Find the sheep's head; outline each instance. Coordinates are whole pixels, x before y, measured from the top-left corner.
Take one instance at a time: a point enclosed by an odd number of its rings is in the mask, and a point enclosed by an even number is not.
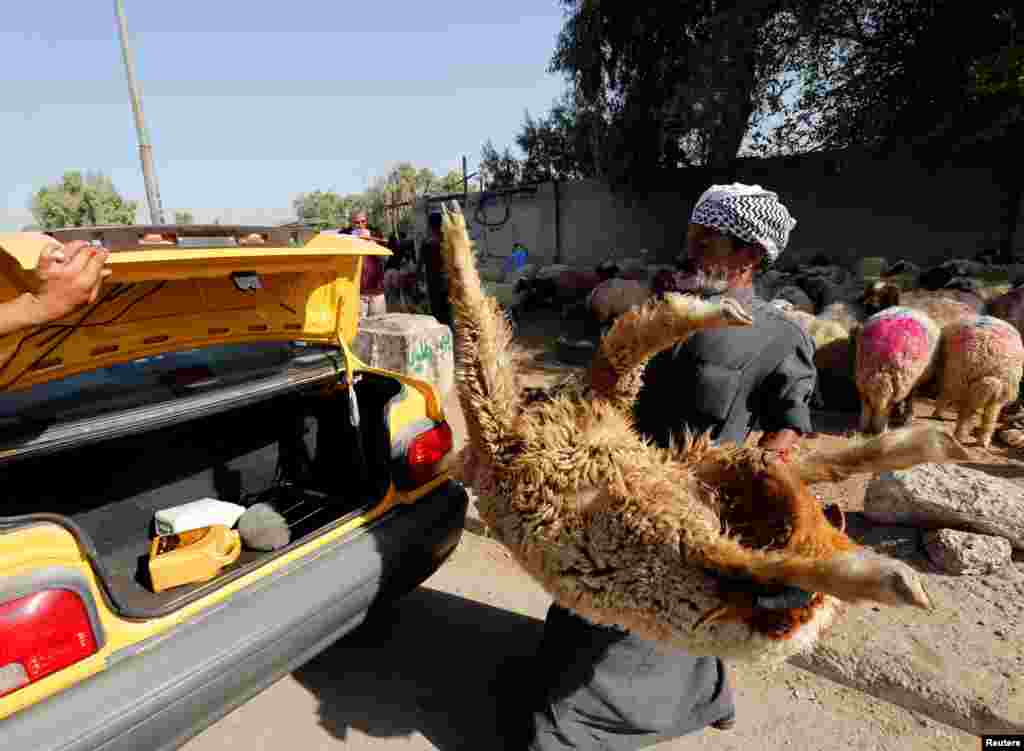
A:
[[[861,300],[868,315],[872,315],[883,310],[900,304],[900,289],[892,283],[878,281],[867,284]]]
[[[950,462],[969,458],[963,447],[948,434],[929,426],[892,432],[830,452],[822,452],[784,462],[754,447],[713,449],[694,467],[698,476],[708,487],[714,488],[723,535],[719,543],[699,553],[705,570],[716,581],[720,603],[701,616],[695,628],[731,621],[742,623],[764,638],[776,640],[800,639],[803,633],[818,633],[831,610],[826,597],[850,603],[868,602],[926,608],[932,607],[919,575],[907,564],[860,549],[845,533],[841,512],[830,519],[807,486],[816,482],[841,480],[854,475],[906,468],[925,462]]]

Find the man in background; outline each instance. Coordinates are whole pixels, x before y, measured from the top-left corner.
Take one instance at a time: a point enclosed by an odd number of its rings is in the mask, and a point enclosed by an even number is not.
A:
[[[442,216],[440,212],[432,212],[428,218],[428,236],[421,246],[417,274],[425,274],[431,313],[440,322],[452,328],[452,318],[448,293],[448,280],[445,270],[441,253],[442,231]]]

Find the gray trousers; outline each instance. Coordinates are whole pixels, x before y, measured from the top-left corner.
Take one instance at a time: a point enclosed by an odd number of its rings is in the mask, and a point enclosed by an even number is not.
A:
[[[619,629],[595,625],[555,604],[548,611],[537,666],[544,689],[533,715],[532,740],[528,746],[529,751],[565,751],[570,748],[592,751],[632,751],[664,740],[692,733],[735,713],[734,701],[722,661],[713,657],[694,657],[679,651],[672,651]]]

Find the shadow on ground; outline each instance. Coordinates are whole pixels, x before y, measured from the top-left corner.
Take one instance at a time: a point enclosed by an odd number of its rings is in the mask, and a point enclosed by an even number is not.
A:
[[[846,531],[852,540],[883,555],[901,560],[922,573],[934,573],[938,570],[932,565],[923,548],[921,530],[911,526],[878,524],[867,518],[863,512],[849,512],[845,514],[847,527]]]
[[[494,676],[500,664],[511,657],[533,655],[544,625],[539,620],[427,588],[420,588],[395,604],[374,614],[367,622],[292,674],[295,679],[318,698],[320,724],[338,739],[345,740],[351,728],[375,738],[390,738],[421,734],[441,751],[500,748],[495,732]]]

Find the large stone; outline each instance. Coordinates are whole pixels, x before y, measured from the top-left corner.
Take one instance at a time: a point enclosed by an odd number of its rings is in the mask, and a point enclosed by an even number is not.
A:
[[[437,388],[442,399],[450,392],[454,384],[454,364],[452,332],[449,327],[440,323],[433,316],[395,313],[362,319],[353,344],[353,350],[359,359],[370,366],[412,376],[431,383]]]
[[[878,523],[908,525],[926,528],[956,528],[1005,538],[1016,549],[1024,549],[1024,486],[979,470],[955,464],[922,464],[908,470],[884,472],[871,480],[866,489],[864,508],[865,516]]]
[[[944,572],[955,575],[991,573],[1010,563],[1012,559],[1012,547],[1005,538],[946,529],[927,531],[924,538],[925,547],[931,561]]]

